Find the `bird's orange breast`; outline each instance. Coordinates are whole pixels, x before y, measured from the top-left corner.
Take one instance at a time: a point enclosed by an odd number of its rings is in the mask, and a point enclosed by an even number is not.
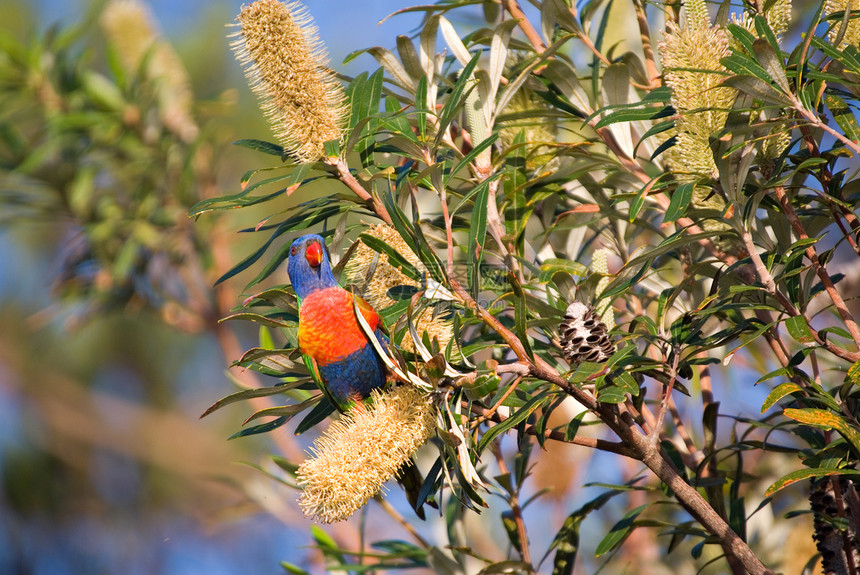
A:
[[[356,319],[353,302],[353,294],[340,287],[332,287],[313,292],[302,300],[299,317],[299,347],[302,352],[312,358],[320,365],[326,365],[342,359],[369,344],[367,337]],[[364,318],[373,331],[379,326],[379,318],[375,311],[360,298],[358,304]]]

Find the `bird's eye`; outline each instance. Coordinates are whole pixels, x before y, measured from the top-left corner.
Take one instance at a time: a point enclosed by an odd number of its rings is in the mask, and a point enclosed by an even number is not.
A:
[[[292,256],[296,256],[298,252],[298,247],[296,246],[292,246],[290,250],[290,255]]]

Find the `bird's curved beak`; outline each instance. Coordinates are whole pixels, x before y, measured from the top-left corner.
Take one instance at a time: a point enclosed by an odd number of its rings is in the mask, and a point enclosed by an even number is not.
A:
[[[321,265],[323,254],[322,248],[319,242],[312,242],[307,245],[305,252],[305,256],[307,261],[312,268],[316,268]]]

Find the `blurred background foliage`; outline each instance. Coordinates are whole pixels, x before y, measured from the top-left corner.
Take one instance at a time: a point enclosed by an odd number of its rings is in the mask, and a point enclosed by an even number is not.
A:
[[[212,290],[216,278],[252,245],[235,232],[257,222],[254,211],[195,223],[186,212],[199,199],[237,190],[242,172],[265,163],[254,153],[229,145],[242,134],[269,134],[228,47],[225,24],[233,20],[241,2],[155,2],[136,30],[112,36],[102,14],[106,2],[3,1],[0,46],[0,349],[0,573],[203,573],[276,572],[283,558],[313,565],[315,552],[300,548],[311,539],[298,511],[276,485],[240,461],[255,461],[271,450],[301,454],[290,440],[226,441],[249,410],[238,405],[224,418],[197,419],[207,406],[232,387],[225,369],[258,334],[240,325],[221,330],[216,322],[240,301],[241,280]],[[361,19],[371,31],[390,7],[375,2]],[[156,49],[128,47],[129,42],[146,43],[147,29],[159,43]]]
[[[200,422],[199,415],[215,399],[234,389],[230,380],[253,386],[256,373],[223,369],[260,342],[258,329],[239,322],[218,323],[245,295],[246,273],[213,287],[216,280],[260,245],[259,236],[237,233],[269,218],[270,207],[253,207],[190,220],[186,212],[200,201],[234,193],[244,173],[271,165],[271,159],[228,144],[240,138],[271,138],[227,46],[223,24],[232,21],[240,3],[156,3],[148,26],[159,42],[133,56],[121,45],[134,39],[111,33],[101,4],[2,2],[4,21],[0,32],[0,374],[0,573],[198,573],[279,572],[282,559],[317,573],[326,561],[346,561],[334,548],[370,550],[368,539],[408,539],[411,534],[371,502],[365,513],[327,530],[310,529],[293,502],[296,493],[238,460],[276,470],[266,454],[274,452],[298,462],[309,438],[294,439],[289,429],[226,442],[252,409],[240,403]],[[524,511],[534,549],[545,551],[570,513],[595,501],[581,534],[581,572],[644,573],[694,572],[718,554],[649,528],[624,532],[625,544],[596,559],[593,551],[626,513],[652,501],[651,494],[636,489],[596,502],[605,485],[637,480],[644,468],[633,460],[548,441],[518,496],[545,495]],[[757,513],[736,522],[763,559],[798,574],[815,551],[808,513],[783,521],[784,514],[809,509],[805,491],[797,484],[773,504],[757,509],[766,485],[799,466],[797,457],[737,449],[722,469],[738,470],[729,499],[738,501],[740,485],[760,498],[740,505]],[[375,22],[404,3],[308,3],[337,68],[353,74],[377,64],[367,55],[340,68],[347,52],[374,45],[393,47],[396,34],[416,31],[421,15],[404,15],[376,28]],[[739,353],[729,370],[713,368],[714,394],[738,423],[720,425],[720,444],[756,435],[755,423],[770,389],[752,384],[775,367],[762,353]],[[422,529],[439,541],[467,541],[476,557],[506,557],[513,554],[506,523],[495,520],[508,507],[504,497],[490,497],[483,517],[446,510],[459,518],[455,534],[433,512]],[[607,27],[602,43],[621,55],[639,32],[635,25]],[[480,8],[449,13],[458,30],[483,25]],[[499,460],[525,465],[515,440],[502,441]],[[607,22],[633,22],[622,3],[608,3]],[[565,403],[548,426],[565,424],[577,411]],[[793,22],[801,23],[818,2],[797,3]],[[658,527],[677,516],[655,512],[641,526]],[[587,67],[591,55],[577,50],[569,55],[574,65]],[[287,281],[280,270],[253,291]],[[391,501],[404,515],[409,508],[397,491]],[[521,162],[530,171],[541,165],[541,156]],[[499,135],[507,147],[517,137],[514,131]],[[802,23],[785,33],[796,42]],[[318,196],[328,190],[320,186],[305,193]],[[727,572],[718,562],[707,573]],[[699,422],[690,434],[704,435]],[[285,211],[298,199],[278,206]]]

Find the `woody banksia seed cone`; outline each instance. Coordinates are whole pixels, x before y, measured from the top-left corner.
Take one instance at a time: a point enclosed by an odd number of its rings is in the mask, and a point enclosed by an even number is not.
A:
[[[323,523],[328,523],[345,520],[381,490],[384,483],[393,478],[399,469],[432,434],[435,428],[436,411],[429,397],[411,386],[404,386],[387,393],[372,391],[372,404],[365,409],[357,408],[331,424],[325,434],[316,441],[313,448],[314,456],[306,460],[297,470],[297,480],[303,491],[298,502],[304,514]]]
[[[588,361],[599,363],[604,362],[615,353],[615,345],[608,335],[606,325],[602,322],[593,307],[580,302],[573,302],[567,308],[564,321],[560,325],[559,330],[564,357],[570,364],[574,364]]]
[[[342,139],[347,110],[343,90],[327,67],[327,56],[306,9],[297,2],[282,3],[278,0],[258,0],[249,5],[243,6],[237,19],[241,28],[232,47],[237,58],[245,67],[245,73],[250,86],[260,99],[262,111],[268,120],[277,139],[299,162],[306,163],[325,159],[324,142]]]

